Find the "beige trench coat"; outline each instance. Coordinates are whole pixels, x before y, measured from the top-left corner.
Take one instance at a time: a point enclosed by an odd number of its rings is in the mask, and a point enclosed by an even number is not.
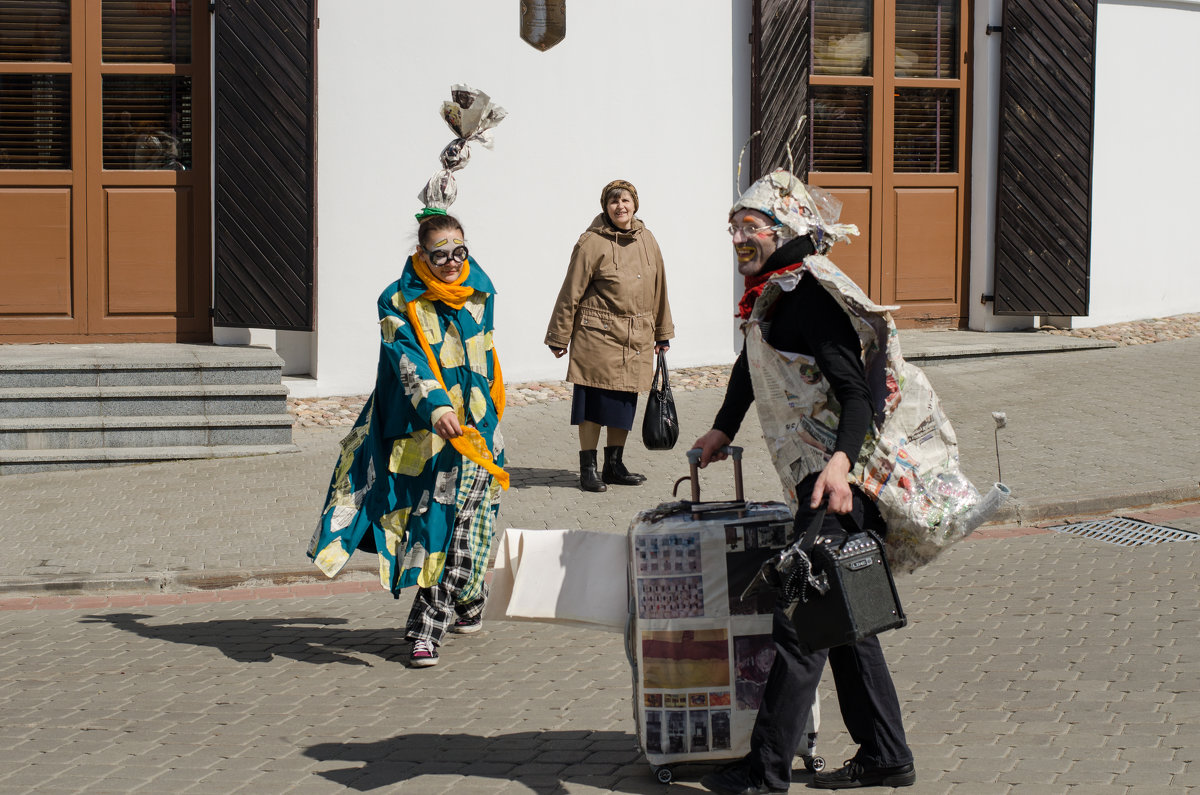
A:
[[[641,220],[635,219],[631,231],[618,230],[609,225],[602,214],[597,216],[576,243],[545,337],[546,346],[569,349],[568,382],[624,392],[648,392],[653,378],[655,342],[674,338],[674,327],[669,306],[662,254],[654,237]]]

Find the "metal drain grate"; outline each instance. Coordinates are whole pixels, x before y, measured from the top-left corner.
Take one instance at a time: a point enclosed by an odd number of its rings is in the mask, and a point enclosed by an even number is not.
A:
[[[1136,546],[1169,542],[1196,540],[1200,539],[1200,534],[1168,527],[1154,525],[1138,520],[1116,517],[1108,519],[1057,526],[1048,528],[1057,532],[1070,534],[1124,546]]]

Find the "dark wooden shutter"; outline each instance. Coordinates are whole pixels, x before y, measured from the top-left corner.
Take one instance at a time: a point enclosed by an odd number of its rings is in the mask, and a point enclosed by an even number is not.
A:
[[[997,315],[1083,316],[1088,313],[1096,3],[1091,0],[1004,0],[999,160],[995,260],[994,308]]]
[[[315,0],[219,0],[216,7],[215,40],[215,200],[214,325],[312,331],[314,293],[315,171]]]
[[[791,144],[794,173],[802,179],[808,178],[808,123],[799,135],[795,133],[797,120],[807,113],[811,45],[809,17],[810,0],[755,0],[752,34],[752,128],[762,132],[751,144],[749,177],[743,176],[743,187],[776,167],[788,167],[787,144]]]

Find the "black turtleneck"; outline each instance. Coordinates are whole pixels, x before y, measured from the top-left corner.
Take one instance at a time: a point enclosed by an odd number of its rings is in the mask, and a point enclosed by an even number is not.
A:
[[[815,253],[815,248],[810,236],[802,235],[786,241],[782,246],[777,248],[767,260],[761,273],[770,273],[776,270],[801,262],[807,257]]]
[[[841,407],[835,450],[844,452],[852,463],[856,460],[871,422],[870,398],[864,369],[860,357],[860,343],[849,318],[833,296],[810,274],[805,273],[794,290],[782,293],[774,305],[766,333],[766,343],[778,350],[803,354],[814,358],[820,371],[829,382]],[[713,425],[733,440],[754,398],[753,389],[744,346],[732,370],[725,398]],[[764,265],[764,271],[772,271],[799,262],[815,251],[810,238],[804,235],[789,241],[774,252]]]

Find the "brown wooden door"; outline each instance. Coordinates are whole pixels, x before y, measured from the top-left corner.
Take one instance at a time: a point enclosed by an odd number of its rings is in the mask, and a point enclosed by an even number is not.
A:
[[[23,334],[38,340],[85,332],[86,262],[84,251],[74,245],[85,226],[85,166],[83,157],[84,127],[73,122],[84,117],[83,72],[73,67],[83,59],[82,31],[71,24],[73,15],[83,13],[84,0],[0,0],[0,336],[0,340]]]
[[[966,56],[969,4],[966,0],[811,0],[812,65],[809,80],[809,182],[829,189],[844,202],[842,221],[856,223],[863,235],[850,244],[836,247],[832,257],[875,301],[902,306],[895,315],[901,326],[965,324],[965,232],[968,75]]]
[[[0,293],[0,341],[197,341],[210,339],[209,298],[209,27],[206,4],[175,0],[0,0],[0,281],[7,285]]]

